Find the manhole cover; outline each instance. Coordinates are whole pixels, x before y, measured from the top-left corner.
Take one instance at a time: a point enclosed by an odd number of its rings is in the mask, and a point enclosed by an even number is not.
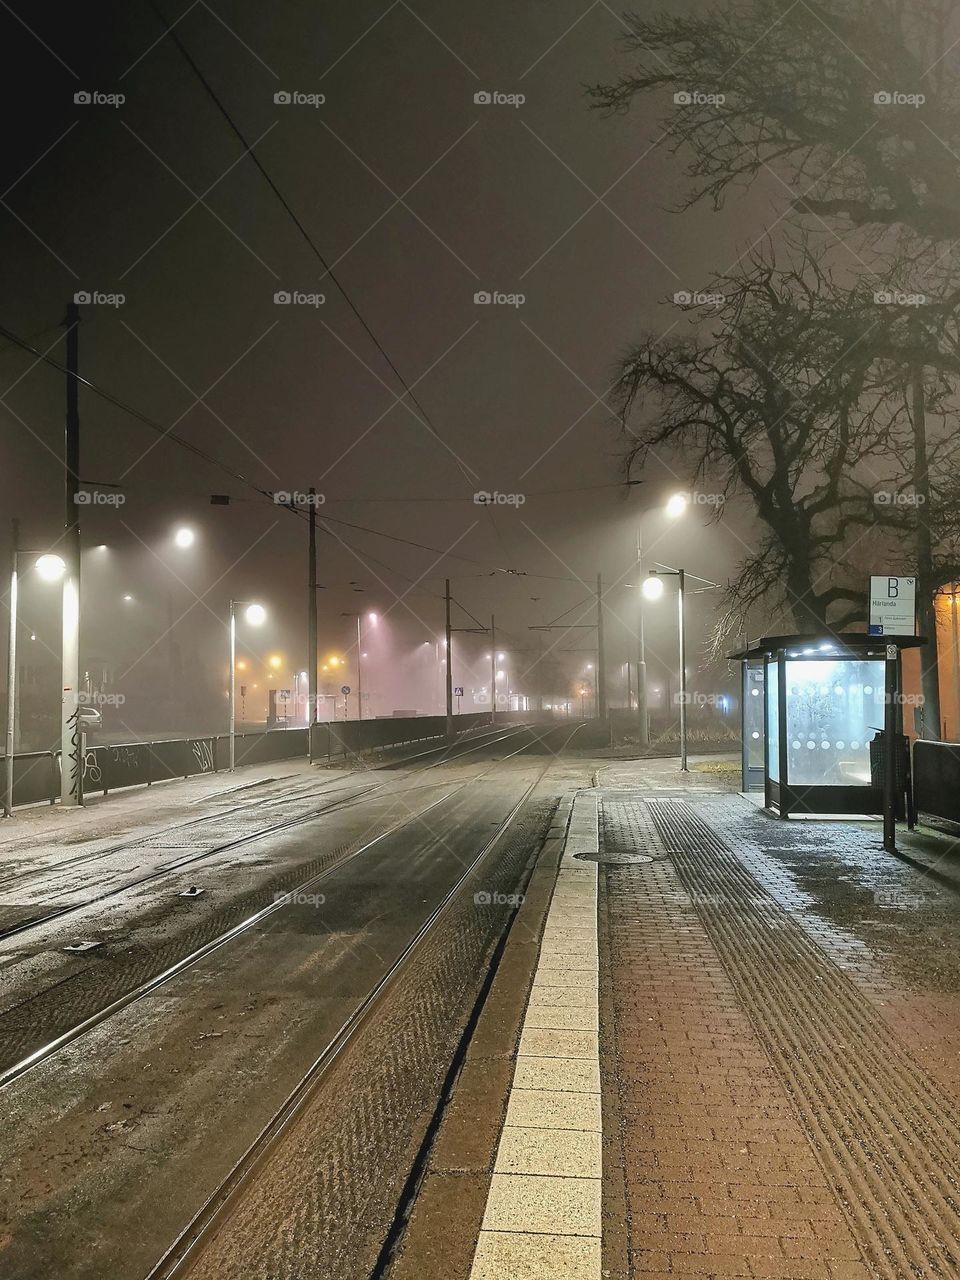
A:
[[[594,852],[575,853],[575,859],[605,864],[616,865],[631,865],[654,862],[654,858],[646,855],[609,852],[598,853]]]

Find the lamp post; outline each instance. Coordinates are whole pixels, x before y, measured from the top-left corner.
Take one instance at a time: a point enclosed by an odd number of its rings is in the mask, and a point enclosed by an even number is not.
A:
[[[26,553],[19,546],[19,521],[12,520],[12,543],[10,569],[9,610],[9,627],[6,692],[7,702],[7,715],[5,741],[5,778],[3,812],[3,817],[12,817],[13,807],[13,798],[16,708],[17,623],[19,576],[19,557]],[[59,556],[50,553],[39,556],[34,567],[42,579],[51,582],[61,579],[66,569],[65,561]]]
[[[238,606],[246,605],[244,617],[249,624],[255,626],[259,625],[266,619],[266,611],[260,604],[231,600],[229,606],[229,630],[230,652],[229,687],[229,771],[233,772],[235,768],[236,706],[236,611]]]
[[[356,618],[357,628],[357,689],[358,719],[362,720],[362,659],[363,655],[362,648],[362,614],[349,611],[343,611],[340,616]],[[376,624],[379,616],[374,612],[368,613],[368,619],[371,624]],[[346,718],[346,698],[345,700],[345,720]]]
[[[661,597],[664,589],[662,579],[665,575],[676,577],[678,582],[679,681],[680,729],[680,770],[688,773],[688,747],[686,663],[685,603],[687,571],[682,568],[675,569],[667,566],[660,565],[651,570],[642,585],[642,593],[648,600],[655,600]],[[712,589],[720,585],[697,575],[690,575],[706,585],[694,590],[699,591]]]
[[[649,723],[647,699],[647,677],[645,657],[644,621],[643,608],[643,594],[641,593],[638,614],[637,706],[639,722],[639,744],[646,747],[649,743]],[[685,514],[689,503],[689,497],[683,493],[675,493],[669,497],[664,506],[664,511],[667,517],[672,520],[678,519]],[[638,525],[637,534],[637,569],[638,581],[643,581],[643,550],[642,527]]]

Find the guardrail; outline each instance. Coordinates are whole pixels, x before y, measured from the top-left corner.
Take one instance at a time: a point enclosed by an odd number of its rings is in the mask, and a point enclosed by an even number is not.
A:
[[[112,790],[227,770],[229,763],[229,735],[216,735],[190,738],[86,747],[84,754],[83,789],[85,794],[107,794]],[[313,727],[313,759],[334,758],[445,737],[446,727],[444,715],[319,723]],[[55,802],[60,790],[60,752],[48,751],[18,754],[14,757],[13,806]],[[306,727],[236,734],[236,764],[240,766],[308,756],[308,731]],[[489,722],[489,712],[461,714],[453,718],[458,733]],[[0,778],[5,786],[7,759],[0,755]]]

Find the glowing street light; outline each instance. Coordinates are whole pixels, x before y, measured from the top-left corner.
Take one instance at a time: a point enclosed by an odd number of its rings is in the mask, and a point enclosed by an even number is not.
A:
[[[193,529],[186,526],[181,526],[176,530],[173,540],[176,546],[181,549],[187,549],[193,546],[196,540],[196,535]]]
[[[365,655],[362,650],[362,616],[359,612],[343,611],[340,616],[355,618],[357,630],[357,700],[358,720],[362,720],[363,716],[362,695],[362,660]],[[373,625],[377,625],[378,615],[372,611],[367,614],[368,621]],[[346,695],[344,695],[344,715],[346,720]]]
[[[684,514],[689,504],[689,499],[687,495],[682,493],[677,493],[670,496],[665,506],[666,514],[671,518],[678,518]]]
[[[679,675],[680,733],[680,769],[685,773],[688,769],[687,701],[686,674],[685,596],[687,572],[682,568],[676,570],[662,565],[659,569],[652,569],[642,585],[643,594],[649,599],[658,599],[663,595],[664,587],[661,575],[677,577],[678,582]],[[694,574],[694,578],[707,585],[694,589],[697,591],[714,589],[718,584]]]
[[[13,794],[16,710],[17,614],[18,594],[18,562],[20,555],[24,554],[19,547],[19,524],[14,520],[12,528],[11,574],[8,600],[9,624],[7,679],[7,717],[5,747],[5,779],[3,813],[5,817],[12,817],[13,803]],[[66,572],[66,562],[61,556],[51,553],[44,553],[35,560],[34,568],[41,580],[51,583],[61,580]],[[31,632],[31,640],[35,640],[35,634]]]
[[[66,570],[66,564],[61,556],[51,553],[46,553],[38,557],[35,563],[35,568],[38,574],[44,581],[51,582],[61,580]]]
[[[245,602],[231,600],[229,604],[229,636],[230,650],[229,673],[229,769],[232,773],[235,768],[236,704],[236,673],[237,669],[236,640],[237,607]],[[261,625],[267,618],[266,608],[257,603],[246,603],[244,619],[251,626]]]

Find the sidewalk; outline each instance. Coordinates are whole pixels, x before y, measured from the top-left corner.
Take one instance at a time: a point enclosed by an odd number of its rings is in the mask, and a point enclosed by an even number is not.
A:
[[[631,785],[630,765],[619,765],[612,786],[577,793],[525,1001],[501,1041],[511,1045],[493,1133],[471,1150],[469,1217],[476,1245],[447,1257],[448,1280],[585,1280],[669,1277],[779,1277],[783,1280],[895,1280],[960,1274],[960,1125],[960,897],[948,881],[883,853],[872,830],[848,823],[782,825],[705,776],[684,779],[642,763],[643,786]]]
[[[218,809],[257,798],[259,791],[265,798],[272,784],[300,785],[351,776],[348,770],[317,770],[303,758],[238,767],[235,772],[202,773],[186,779],[173,779],[155,784],[88,797],[84,805],[70,808],[46,804],[15,809],[13,817],[0,820],[0,859],[8,860],[12,857],[52,855],[81,843],[93,849],[99,840],[110,841],[142,827],[145,833],[159,826],[196,819]]]

